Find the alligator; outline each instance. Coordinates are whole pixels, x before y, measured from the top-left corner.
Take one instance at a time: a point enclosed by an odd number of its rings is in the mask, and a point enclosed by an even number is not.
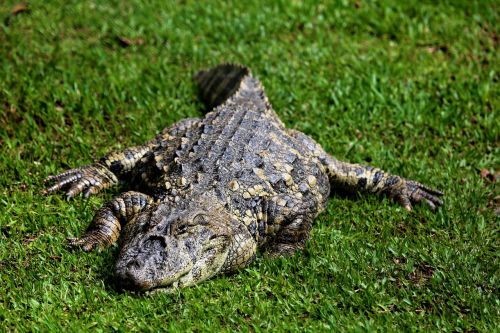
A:
[[[337,160],[306,134],[286,127],[271,106],[261,84],[247,67],[234,64],[222,64],[194,75],[206,112],[202,117],[184,119],[165,129],[153,139],[141,145],[110,153],[93,163],[47,178],[46,193],[63,190],[69,198],[82,193],[85,197],[121,183],[129,191],[119,194],[97,211],[90,226],[81,238],[68,239],[70,246],[88,251],[105,248],[119,240],[120,248],[114,274],[117,284],[124,289],[140,291],[171,291],[193,285],[217,275],[232,272],[247,266],[255,259],[257,251],[273,257],[291,255],[303,248],[309,237],[312,223],[316,216],[324,210],[331,190],[336,190],[387,195],[410,211],[415,203],[425,203],[433,210],[442,204],[442,192],[374,167]]]

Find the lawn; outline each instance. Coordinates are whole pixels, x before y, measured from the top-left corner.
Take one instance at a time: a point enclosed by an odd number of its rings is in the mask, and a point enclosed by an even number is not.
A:
[[[0,318],[0,331],[184,331],[395,331],[498,332],[500,325],[500,205],[498,182],[500,165],[499,40],[499,1],[327,1],[322,4],[305,1],[236,1],[230,4],[219,1],[30,1],[27,6],[8,0],[0,4]],[[171,295],[142,296],[116,291],[110,279],[117,247],[96,254],[68,250],[64,239],[81,235],[92,218],[94,211],[119,191],[115,189],[88,199],[80,197],[67,201],[62,194],[42,195],[44,177],[90,162],[108,152],[144,142],[165,127],[185,117],[199,116],[201,107],[191,77],[197,70],[223,62],[246,63],[263,83],[270,101],[286,125],[308,133],[337,158],[374,165],[445,191],[445,205],[435,213],[422,206],[409,213],[390,200],[360,195],[344,196],[333,193],[326,212],[317,218],[305,250],[293,257],[274,260],[261,256],[248,268],[230,276],[222,276]]]

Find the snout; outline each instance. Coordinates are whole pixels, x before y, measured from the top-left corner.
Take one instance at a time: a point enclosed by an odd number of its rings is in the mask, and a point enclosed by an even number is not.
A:
[[[148,236],[144,241],[136,241],[134,246],[123,248],[116,264],[114,277],[116,285],[123,289],[145,291],[175,285],[182,276],[189,272],[193,265],[184,245],[179,245],[176,240],[156,234]]]
[[[118,286],[124,289],[131,290],[146,290],[151,287],[149,283],[147,278],[144,273],[144,263],[141,263],[138,259],[133,259],[122,265],[117,265],[114,276],[116,282]]]
[[[155,267],[148,268],[151,264],[151,259],[161,254],[165,249],[166,244],[164,237],[158,236],[149,236],[141,245],[137,252],[132,249],[131,253],[126,253],[120,257],[117,263],[115,271],[115,279],[118,285],[124,289],[137,290],[146,290],[152,288],[154,285],[153,281],[155,280],[155,269],[150,269]]]

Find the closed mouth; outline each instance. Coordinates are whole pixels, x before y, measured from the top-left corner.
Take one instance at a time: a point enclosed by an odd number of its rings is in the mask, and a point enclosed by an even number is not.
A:
[[[188,270],[188,271],[180,276],[176,280],[169,284],[165,285],[157,285],[146,289],[142,289],[138,292],[141,292],[147,294],[153,294],[161,292],[164,293],[172,293],[180,289],[179,283],[182,278],[188,274],[190,270]]]

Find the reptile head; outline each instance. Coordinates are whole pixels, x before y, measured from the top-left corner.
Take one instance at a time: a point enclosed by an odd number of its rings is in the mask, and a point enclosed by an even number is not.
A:
[[[222,270],[229,251],[232,235],[229,215],[222,210],[215,209],[209,206],[195,202],[184,208],[172,208],[165,204],[154,205],[148,210],[138,215],[136,219],[126,226],[122,233],[122,246],[116,266],[115,277],[121,286],[128,289],[145,290],[172,290],[190,285],[213,276]]]

